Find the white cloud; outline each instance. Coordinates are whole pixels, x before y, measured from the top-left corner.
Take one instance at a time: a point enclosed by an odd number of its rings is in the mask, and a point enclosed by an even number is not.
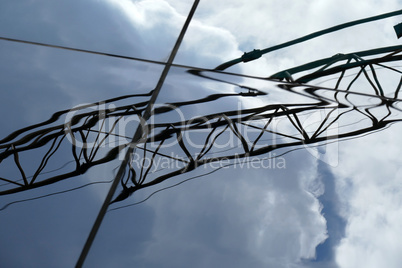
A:
[[[317,173],[317,160],[306,151],[288,154],[286,170],[237,169],[220,171],[213,176],[188,183],[166,191],[147,202],[155,213],[154,219],[140,227],[153,232],[139,242],[127,240],[125,250],[141,247],[133,259],[150,265],[207,267],[222,264],[233,267],[299,267],[303,258],[314,258],[316,246],[326,240],[326,219],[321,214],[321,206],[317,198],[324,192]],[[178,55],[177,63],[211,68],[227,60],[241,56],[242,51],[268,47],[335,24],[396,9],[397,1],[312,1],[205,1],[201,2]],[[332,170],[338,178],[337,191],[342,201],[342,214],[348,223],[345,236],[337,250],[337,261],[341,267],[396,267],[401,261],[399,254],[402,244],[396,239],[402,231],[398,224],[402,218],[400,174],[400,150],[395,146],[400,138],[392,132],[384,132],[341,146],[340,165]],[[103,50],[151,59],[167,59],[191,5],[177,1],[147,0],[142,1],[108,0],[98,8],[108,14],[108,23],[99,24],[100,30],[90,23],[86,24],[89,31],[76,32],[76,28],[67,26],[66,16],[60,18],[57,31],[50,35],[70,44]],[[56,71],[57,62],[69,58],[67,54],[56,57],[51,53],[36,55],[36,70],[42,74],[47,73],[51,84],[64,91],[73,102],[85,99],[98,100],[98,96],[108,96],[128,92],[134,87],[143,90],[152,88],[161,68],[139,64],[82,57],[78,62],[67,61]],[[368,27],[358,28],[301,46],[267,55],[255,62],[241,65],[236,70],[267,76],[276,71],[338,52],[345,52],[374,47],[384,43],[394,45],[392,29],[377,23],[370,32]],[[176,84],[175,80],[183,77],[172,71],[172,79],[166,83],[181,98],[195,98],[197,93],[186,91],[189,85],[199,84],[199,79]],[[128,211],[118,218],[126,222],[135,221],[141,214],[130,215]],[[132,232],[133,226],[128,224],[115,233]],[[53,11],[48,9],[46,20],[50,24],[55,18]],[[100,16],[85,16],[81,14],[77,24],[84,23],[87,17],[104,18]],[[208,87],[206,94],[221,89],[220,85]],[[249,82],[253,85],[271,87],[258,82]],[[174,98],[174,94],[165,94],[165,99]],[[85,86],[94,90],[82,92]],[[104,67],[94,70],[90,68],[100,65]],[[115,250],[109,254],[119,255]],[[402,130],[393,126],[391,130]],[[393,19],[387,24],[392,27]]]
[[[160,55],[165,54],[164,59],[165,61],[169,53],[173,47],[174,43],[178,36],[187,15],[188,11],[183,14],[175,10],[168,2],[161,0],[147,0],[134,2],[126,0],[121,1],[109,0],[113,5],[119,8],[131,23],[132,29],[139,34],[142,41],[148,48],[142,57],[155,58],[155,54]],[[226,57],[236,57],[237,42],[230,32],[225,29],[209,25],[199,21],[195,17],[189,27],[175,61],[176,63],[185,64],[198,67],[213,68],[221,62]]]
[[[239,48],[244,51],[250,51],[255,48],[262,49],[275,45],[342,23],[396,10],[398,9],[397,1],[325,1],[270,1],[256,0],[244,2],[239,0],[233,1],[208,1],[201,1],[196,18],[204,24],[228,30],[236,39],[239,44]],[[274,73],[280,70],[321,58],[331,56],[337,53],[347,53],[376,47],[384,44],[385,40],[393,40],[389,45],[395,45],[396,41],[392,26],[397,22],[397,18],[391,18],[379,23],[371,23],[365,26],[356,26],[337,33],[333,33],[290,48],[286,48],[265,55],[260,59],[251,63],[241,64],[247,67],[247,72],[251,71],[256,74],[267,75]]]
[[[300,155],[292,155],[287,161],[288,168],[284,170],[235,170],[220,173],[222,177],[209,184],[201,180],[196,184],[191,184],[178,192],[173,190],[149,203],[155,211],[152,237],[147,238],[142,259],[150,263],[162,264],[168,261],[171,265],[192,263],[201,267],[203,259],[208,256],[207,263],[212,265],[216,262],[230,264],[234,267],[245,267],[241,264],[275,265],[278,267],[297,264],[303,258],[313,258],[315,254],[315,247],[326,239],[326,222],[320,213],[321,209],[317,198],[307,191],[316,182],[316,158],[303,157],[303,161],[299,160]],[[113,2],[121,9],[110,17],[117,16],[122,12],[131,23],[128,27],[118,31],[126,34],[121,42],[127,44],[139,42],[136,48],[147,53],[140,55],[145,58],[162,59],[171,49],[185,17],[163,1],[147,1],[135,2]],[[238,52],[237,37],[230,30],[195,19],[183,44],[180,62],[212,67],[227,57],[235,57]],[[96,97],[92,92],[81,92],[83,84],[93,89],[97,86],[104,90],[120,77],[129,83],[131,80],[125,71],[119,76],[119,71],[129,64],[120,63],[110,68],[104,67],[93,72],[90,68],[102,60],[86,61],[79,67],[72,62],[65,61],[63,68],[65,72],[50,68],[66,55],[54,59],[50,53],[45,55],[39,55],[43,60],[39,69],[49,68],[49,75],[55,79],[58,88],[67,91],[72,97],[77,96],[76,100]],[[101,77],[102,80],[82,80],[76,79],[84,69],[87,78]],[[75,45],[80,40],[78,36],[62,37]],[[147,72],[137,72],[137,83],[148,78],[140,75]],[[96,33],[92,34],[94,41],[101,36]],[[125,221],[132,220],[125,214]],[[59,30],[63,34],[69,31]],[[176,90],[180,90],[180,86],[176,85]],[[130,32],[138,39],[131,37]],[[311,167],[306,170],[302,166]],[[175,258],[171,256],[176,253]]]
[[[243,267],[256,261],[258,267],[272,266],[279,267],[287,267],[300,263],[301,258],[315,258],[315,247],[326,239],[326,221],[320,213],[321,209],[319,202],[307,189],[320,182],[316,180],[316,158],[306,156],[306,152],[301,152],[286,158],[287,169],[260,169],[242,168],[224,169],[210,176],[189,182],[159,194],[147,202],[155,209],[155,220],[153,228],[153,238],[146,247],[144,257],[147,263],[152,263],[157,266],[163,263],[176,266],[190,265],[196,267],[227,265],[234,267]],[[198,173],[207,172],[202,166]],[[302,165],[310,168],[301,170]],[[304,155],[304,161],[299,159]]]
[[[307,191],[320,181],[316,180],[316,159],[312,157],[304,157],[304,161],[298,161],[296,155],[289,158],[288,169],[282,171],[262,170],[229,170],[220,173],[218,179],[210,182],[210,178],[166,191],[158,198],[152,199],[148,202],[155,210],[155,221],[153,229],[153,239],[148,243],[143,256],[147,264],[180,266],[187,265],[198,267],[220,263],[237,267],[241,267],[254,261],[262,265],[274,265],[278,267],[285,267],[299,263],[302,258],[315,258],[315,247],[326,239],[326,222],[320,213],[321,208],[317,198]],[[202,16],[203,8],[201,4],[199,13],[195,17],[189,29],[179,53],[177,62],[199,66],[215,67],[226,58],[235,57],[241,53],[237,48],[239,32],[234,32],[221,25],[211,23]],[[153,18],[160,15],[152,6],[155,1],[127,2],[130,7]],[[169,6],[159,18],[183,21],[184,17]],[[149,32],[156,22],[152,19],[146,27]],[[141,18],[133,28],[141,27],[144,22]],[[181,83],[175,83],[175,92],[179,90]],[[300,166],[308,166],[311,168],[298,171]],[[127,16],[131,16],[136,12],[129,12],[126,8]],[[174,36],[174,26],[169,33]],[[227,18],[223,11],[221,19]],[[219,10],[219,6],[214,5],[214,10]]]
[[[402,190],[400,161],[401,153],[395,145],[401,142],[398,133],[402,130],[399,125],[393,125],[389,130],[378,133],[356,140],[345,149],[346,145],[341,147],[340,164],[334,171],[337,176],[338,184],[338,192],[342,201],[342,214],[348,221],[346,229],[346,236],[341,242],[337,251],[337,261],[341,267],[354,267],[358,266],[373,267],[385,266],[390,267],[398,267],[402,260],[399,253],[402,245],[399,239],[394,239],[402,234],[400,223],[402,216]],[[362,153],[366,157],[361,157]]]

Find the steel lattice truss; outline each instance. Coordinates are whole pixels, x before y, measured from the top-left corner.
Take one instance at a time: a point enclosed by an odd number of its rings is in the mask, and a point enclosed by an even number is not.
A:
[[[313,144],[322,144],[358,136],[385,128],[401,119],[398,95],[402,84],[401,68],[393,66],[402,56],[399,46],[363,52],[339,55],[280,72],[267,78],[259,78],[260,83],[276,81],[279,90],[293,96],[299,96],[303,101],[284,101],[270,103],[242,110],[232,109],[211,113],[204,112],[202,116],[166,122],[144,122],[142,115],[151,93],[124,96],[57,112],[47,121],[21,129],[0,140],[0,165],[14,166],[19,177],[0,177],[0,195],[6,195],[48,185],[83,174],[89,169],[115,160],[129,145],[133,131],[118,131],[129,122],[135,122],[143,128],[143,138],[137,146],[121,182],[122,192],[114,201],[121,201],[139,189],[155,185],[181,174],[190,172],[198,167],[213,163],[235,164],[240,159],[260,159],[271,151],[299,148]],[[270,93],[260,89],[237,85],[248,92],[209,95],[204,98],[162,105],[154,109],[153,118],[189,106],[195,106],[203,104],[213,105],[218,100],[229,98],[258,98]],[[48,164],[58,158],[59,154],[68,155],[71,164],[55,170],[47,169]],[[42,156],[35,169],[26,169],[26,155],[33,151]],[[192,70],[193,74],[224,83],[234,83],[211,77],[215,72]],[[381,78],[384,74],[388,76],[385,85]],[[324,81],[326,86],[316,85]],[[300,77],[295,77],[296,73],[301,73]],[[390,76],[395,79],[389,81]]]

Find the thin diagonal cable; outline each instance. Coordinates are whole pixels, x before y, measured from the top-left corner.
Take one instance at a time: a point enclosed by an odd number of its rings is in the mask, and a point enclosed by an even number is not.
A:
[[[110,180],[108,181],[100,181],[88,183],[77,187],[66,190],[61,191],[48,194],[35,197],[31,198],[24,199],[15,201],[8,203],[1,208],[0,207],[0,211],[2,211],[6,209],[11,205],[24,202],[36,200],[52,196],[69,192],[76,190],[81,189],[88,186],[96,184],[106,183],[110,183],[114,180]]]
[[[41,46],[67,50],[86,53],[105,56],[144,62],[161,65],[166,65],[167,63],[162,61],[158,61],[121,55],[117,54],[100,52],[96,51],[69,47],[55,45],[44,43],[30,41],[10,38],[0,36],[0,40],[22,43]],[[255,79],[259,80],[270,81],[277,83],[279,82],[275,79],[265,77],[236,73],[232,72],[222,71],[214,69],[203,68],[194,66],[178,64],[172,63],[171,66],[180,68],[197,70],[198,71],[210,72],[245,78]],[[301,85],[297,83],[283,82],[282,80],[281,84],[294,85]]]
[[[92,229],[90,233],[79,258],[76,265],[76,268],[81,268],[84,262],[98,230],[110,204],[119,182],[123,177],[131,155],[133,153],[136,146],[143,138],[143,126],[141,123],[137,129],[127,150],[124,158],[113,182],[103,204]],[[165,66],[157,85],[145,110],[143,116],[144,123],[151,117],[154,104],[157,98],[175,57],[186,32],[192,18],[198,5],[200,0],[195,0],[193,5],[181,31],[174,47]]]
[[[65,50],[96,55],[111,57],[142,62],[160,65],[167,65],[167,62],[147,59],[129,56],[122,55],[113,53],[109,53],[91,50],[70,47],[39,42],[32,41],[12,38],[0,36],[0,40],[6,41],[26,44],[45,47]],[[249,75],[245,75],[231,72],[224,72],[211,69],[193,66],[188,65],[178,64],[172,63],[171,66],[174,67],[186,69],[190,69],[200,71],[208,71],[216,73],[232,75],[233,76],[237,76],[249,78],[254,78],[267,80],[271,80],[266,78]],[[271,79],[274,81],[278,81]]]

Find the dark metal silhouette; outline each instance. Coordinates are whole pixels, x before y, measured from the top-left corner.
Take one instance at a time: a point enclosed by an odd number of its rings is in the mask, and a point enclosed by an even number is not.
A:
[[[402,37],[402,23],[400,23],[396,25],[395,24],[394,29],[398,39],[401,37]]]
[[[148,133],[144,142],[137,146],[143,157],[149,157],[151,165],[145,166],[127,165],[126,178],[121,180],[122,194],[113,201],[122,200],[137,190],[157,184],[172,177],[189,172],[202,165],[223,160],[233,161],[241,158],[259,156],[280,148],[289,148],[351,137],[382,129],[399,120],[398,115],[400,109],[397,105],[401,83],[397,84],[391,97],[385,94],[378,77],[377,67],[399,75],[400,71],[388,64],[400,60],[401,50],[397,47],[377,49],[377,53],[360,52],[344,55],[339,55],[283,71],[273,75],[266,79],[270,83],[276,79],[279,88],[285,92],[306,97],[310,100],[302,103],[276,103],[239,111],[237,109],[219,112],[175,122],[143,124],[144,132]],[[88,169],[114,160],[130,144],[127,138],[116,132],[119,122],[129,121],[131,117],[143,123],[142,114],[152,91],[148,93],[123,96],[55,113],[49,120],[14,132],[0,141],[0,161],[12,158],[16,168],[20,174],[19,178],[0,178],[4,182],[0,190],[0,195],[10,194],[47,185],[85,173]],[[193,70],[189,73],[222,83],[227,83],[238,86],[241,92],[215,94],[199,99],[165,104],[154,109],[153,115],[157,116],[191,105],[205,104],[228,98],[238,98],[263,97],[270,92],[211,77],[208,73]],[[350,129],[335,136],[326,136],[326,131],[343,118],[354,114],[362,115],[371,122],[366,128]],[[72,169],[55,171],[46,176],[40,174],[59,149],[66,146],[70,147],[70,159],[75,163]],[[324,118],[316,131],[308,133],[304,128],[300,118],[310,112],[324,110],[329,114],[337,114],[336,119]],[[234,153],[208,156],[218,138],[229,134],[237,140],[239,148]],[[32,150],[42,151],[43,159],[30,177],[19,159],[19,155]],[[152,173],[153,164],[163,158],[182,163],[176,168]],[[310,81],[315,81],[336,74],[335,85],[330,88],[308,85]],[[294,129],[289,133],[269,128],[271,120],[283,120]],[[203,131],[204,143],[197,148],[188,147],[187,137]],[[358,96],[368,99],[377,99],[378,103],[361,106],[353,103],[350,96]],[[360,79],[366,80],[371,87],[359,93],[353,89]],[[370,111],[374,109],[384,109],[387,115],[379,119]],[[275,143],[271,144],[263,142],[262,135],[276,136]],[[245,133],[257,129],[261,134],[250,140]],[[314,68],[318,71],[298,77],[294,75]],[[180,151],[183,157],[176,157],[169,154],[173,150]],[[176,139],[176,148],[162,146]],[[353,78],[347,76],[347,71],[354,71]],[[115,108],[111,109],[105,108],[109,104],[114,104]],[[67,120],[66,116],[73,112],[74,116]],[[344,85],[340,87],[347,79],[349,83]],[[290,82],[279,82],[284,79]],[[123,138],[125,142],[116,140]],[[111,142],[119,143],[112,146]],[[84,145],[79,148],[78,143]],[[92,142],[93,146],[87,146]]]
[[[397,10],[399,11],[395,11],[371,17],[353,21],[345,23],[322,30],[318,31],[296,39],[271,47],[260,50],[261,49],[255,49],[250,52],[245,52],[241,57],[224,63],[216,67],[215,70],[224,70],[239,63],[244,62],[248,62],[259,58],[263,55],[280,49],[313,39],[323,35],[338,31],[344,29],[369,22],[376,21],[391,17],[400,15],[402,14],[402,10]],[[394,28],[397,30],[398,28]],[[398,36],[398,30],[397,33]]]
[[[294,149],[313,144],[323,144],[359,136],[381,130],[402,120],[399,95],[402,84],[401,67],[390,65],[402,59],[402,46],[385,47],[345,54],[339,54],[282,71],[267,77],[244,77],[256,79],[275,85],[282,93],[299,97],[301,101],[271,101],[266,104],[241,110],[237,107],[221,108],[212,113],[209,109],[201,111],[201,116],[163,122],[148,122],[152,115],[156,118],[189,106],[211,105],[223,99],[266,98],[271,97],[269,90],[230,81],[227,75],[237,75],[219,72],[240,62],[249,62],[269,52],[299,43],[335,31],[360,24],[402,14],[401,10],[339,25],[269,48],[247,52],[240,58],[224,63],[213,70],[189,69],[187,73],[223,84],[229,84],[239,89],[238,93],[220,93],[185,101],[165,104],[155,108],[154,103],[169,69],[173,65],[173,57],[199,0],[196,0],[156,88],[147,93],[122,96],[57,112],[46,121],[20,129],[0,140],[0,165],[13,165],[19,177],[0,177],[0,195],[12,194],[52,184],[84,174],[91,168],[111,162],[124,153],[124,158],[78,261],[76,267],[81,267],[109,205],[123,201],[138,190],[157,185],[171,178],[188,173],[201,166],[225,161],[233,164],[242,159],[259,159],[264,155],[275,150]],[[156,62],[117,55],[0,37],[3,40],[38,45],[160,64]],[[382,85],[379,70],[390,72],[399,79],[392,87]],[[70,166],[66,165],[54,170],[48,170],[49,163],[58,158],[60,150],[64,159],[68,154]],[[41,158],[36,167],[30,170],[34,161],[27,165],[21,156],[32,151]],[[304,123],[311,114],[321,111],[325,114],[312,126]],[[137,122],[137,131],[133,132],[119,131],[120,127],[132,121]],[[218,148],[218,142],[230,136],[232,144],[223,150]],[[121,186],[120,193],[112,200],[119,182]],[[398,38],[402,35],[399,23],[395,28]],[[285,127],[277,128],[275,122],[279,120]],[[166,159],[168,167],[159,164]],[[182,69],[189,66],[176,65]],[[220,78],[216,78],[216,73],[220,73]],[[319,86],[324,81],[327,86]],[[351,122],[344,118],[356,120]]]

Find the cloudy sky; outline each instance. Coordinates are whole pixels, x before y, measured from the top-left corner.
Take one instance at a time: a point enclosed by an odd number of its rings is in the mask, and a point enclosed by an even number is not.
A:
[[[85,263],[85,267],[308,267],[399,267],[401,260],[402,211],[401,138],[402,125],[394,124],[389,129],[359,138],[321,147],[320,151],[307,148],[288,153],[269,166],[223,169],[156,194],[144,203],[108,212]],[[158,0],[73,0],[67,1],[33,0],[5,1],[0,2],[0,36],[122,55],[157,61],[166,61],[192,5],[192,1]],[[0,76],[2,121],[0,139],[20,128],[46,120],[56,111],[127,94],[147,93],[154,88],[162,70],[161,65],[11,42],[0,40]],[[362,1],[330,0],[325,1],[201,0],[174,63],[210,69],[240,56],[246,51],[270,47],[334,25],[397,10],[402,6],[399,0]],[[26,202],[15,203],[0,211],[0,259],[4,267],[71,267],[75,264],[108,189],[108,183],[100,183],[79,190]],[[380,47],[399,45],[392,27],[401,21],[400,16],[351,28],[268,54],[255,61],[229,68],[228,72],[266,77],[279,71],[321,58]],[[274,83],[226,75],[223,79],[257,88],[271,94],[262,98],[230,98],[211,104],[184,108],[175,115],[167,114],[163,120],[176,120],[178,115],[188,117],[224,110],[258,106],[268,102],[272,103],[297,101],[296,97],[279,91]],[[240,92],[238,87],[192,76],[180,68],[172,68],[158,100],[159,104],[196,99],[219,93]],[[82,176],[28,192],[0,197],[0,207],[12,202],[70,189],[91,182],[106,182],[112,179],[119,164],[117,160],[109,164],[89,171]],[[170,180],[159,187],[139,191],[120,204],[113,204],[113,208],[141,201],[156,190],[211,171],[206,167]],[[0,164],[0,177],[13,178],[20,175],[9,160]],[[33,153],[20,158],[28,167],[37,160]],[[56,168],[70,160],[61,153],[52,165]]]

